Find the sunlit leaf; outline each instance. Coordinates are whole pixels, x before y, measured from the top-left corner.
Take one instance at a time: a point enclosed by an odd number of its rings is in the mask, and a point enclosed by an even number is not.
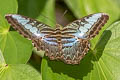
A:
[[[5,66],[2,70],[0,67],[0,80],[42,80],[41,77],[40,73],[37,71],[35,70],[37,69],[35,69],[29,65],[22,64],[18,64],[16,65],[9,65]]]
[[[5,16],[5,14],[12,13],[16,13],[17,11],[18,6],[17,5],[17,0],[8,0],[10,1],[6,0],[0,0],[0,15]]]

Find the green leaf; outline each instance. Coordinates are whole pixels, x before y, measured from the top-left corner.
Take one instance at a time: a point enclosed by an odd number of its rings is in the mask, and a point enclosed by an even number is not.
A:
[[[120,8],[120,0],[113,0],[111,1],[115,1],[119,8]]]
[[[26,39],[20,36],[20,34],[14,31],[10,31],[7,35],[6,38],[7,36],[6,44],[5,42],[4,56],[7,63],[27,63],[27,62],[29,59],[31,55],[33,46],[32,47],[31,41],[29,41]]]
[[[41,77],[40,73],[35,69],[29,65],[23,64],[6,64],[4,60],[4,58],[0,50],[0,80],[42,80]]]
[[[55,28],[56,21],[55,20],[55,12],[54,14],[55,10],[54,12],[55,8],[55,0],[47,0],[43,10],[42,10],[40,14],[37,18],[38,19],[43,22],[44,22],[54,28]],[[43,15],[45,16],[42,16]]]
[[[29,59],[31,55],[32,51],[32,46],[31,41],[29,41],[20,36],[17,32],[13,31],[9,31],[10,26],[4,18],[3,18],[5,14],[12,13],[16,13],[17,11],[17,1],[15,0],[9,0],[11,1],[3,0],[5,1],[0,1],[0,14],[3,14],[1,15],[0,16],[0,48],[2,52],[4,57],[7,64],[10,63],[8,64],[12,63],[11,64],[15,63],[13,64],[18,63],[27,63],[27,62]],[[8,5],[10,6],[5,6]]]
[[[82,0],[64,0],[65,2],[71,10],[76,17],[79,18],[83,16],[87,15],[85,7],[83,2],[85,1]]]
[[[0,68],[0,80],[42,80],[41,77],[40,73],[37,71],[35,70],[37,69],[35,69],[29,65],[21,64],[17,65],[19,64],[15,65],[8,65]]]
[[[6,0],[0,0],[0,15],[5,16],[5,14],[12,13],[16,13],[17,11],[18,6],[17,5],[17,0],[8,0],[10,1]]]
[[[33,49],[31,42],[32,41],[29,41],[22,37],[16,32],[14,31],[9,31],[11,32],[7,32],[7,34],[3,34],[3,36],[1,32],[0,35],[1,33],[0,38],[0,45],[1,43],[0,47],[2,51],[5,58],[6,63],[26,63],[29,59],[31,55],[32,51],[32,47]]]
[[[87,80],[119,80],[120,70],[120,53],[119,55],[120,49],[120,31],[119,33],[120,27],[120,21],[115,23],[105,30],[96,46],[94,50],[89,50],[89,52],[84,58],[79,65],[68,65],[61,62],[55,61],[50,61],[45,57],[42,61],[42,66],[41,70],[42,72],[42,76],[43,80],[76,80],[82,80],[80,79]]]
[[[18,10],[19,14],[20,14],[34,18],[38,19],[39,21],[49,25],[52,27],[55,27],[55,18],[54,9],[55,3],[54,5],[55,1],[56,0],[18,0],[19,4],[19,12]]]

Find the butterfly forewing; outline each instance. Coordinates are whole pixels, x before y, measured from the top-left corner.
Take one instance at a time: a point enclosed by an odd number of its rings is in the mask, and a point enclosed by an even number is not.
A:
[[[27,17],[15,14],[9,14],[5,16],[9,23],[11,24],[14,29],[15,29],[21,34],[25,37],[31,39],[35,45],[38,49],[39,51],[40,49],[40,44],[41,44],[40,40],[42,37],[43,39],[45,35],[48,35],[47,31],[48,32],[50,32],[55,31],[49,27],[49,26],[38,21]]]
[[[39,37],[43,37],[44,34],[40,32],[43,28],[47,30],[49,29],[50,31],[49,27],[50,28],[49,26],[37,21],[38,20],[34,20],[30,18],[23,16],[15,14],[10,14],[6,15],[6,18],[11,25],[26,37],[27,37],[31,38],[35,36],[39,38]]]
[[[92,14],[82,18],[79,20],[77,20],[69,24],[65,27],[65,29],[68,28],[72,28],[76,29],[76,33],[72,34],[79,38],[84,39],[90,39],[94,37],[96,37],[94,36],[98,34],[100,29],[101,29],[102,25],[103,27],[104,25],[107,21],[109,17],[107,14],[103,13],[98,13],[96,14]]]
[[[45,51],[45,55],[49,57],[50,59],[55,60],[53,59],[58,59],[63,61],[68,64],[78,64],[80,61],[85,55],[88,51],[90,47],[89,40],[90,39],[94,37],[98,33],[102,26],[106,23],[108,19],[108,15],[103,13],[97,13],[99,14],[95,14],[89,15],[73,22],[69,24],[63,28],[61,30],[60,25],[56,25],[56,29],[51,29],[49,26],[42,23],[36,20],[23,16],[15,14],[12,14],[6,15],[6,18],[11,25],[19,32],[24,36],[32,40],[35,45],[36,46],[38,50],[43,50]]]

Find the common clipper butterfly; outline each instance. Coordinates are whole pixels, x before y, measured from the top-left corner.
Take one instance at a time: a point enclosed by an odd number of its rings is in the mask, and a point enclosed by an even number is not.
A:
[[[34,44],[34,45],[37,49],[38,50],[43,50],[45,51],[45,55],[49,57],[52,60],[61,60],[66,63],[69,64],[79,64],[80,61],[85,55],[88,51],[90,47],[90,45],[89,40],[95,37],[99,32],[99,31],[104,24],[106,23],[109,18],[109,17],[107,14],[103,13],[98,13],[96,14],[92,14],[84,17],[78,20],[76,20],[71,23],[67,25],[61,29],[61,25],[56,24],[56,29],[53,29],[49,26],[43,23],[38,21],[21,15],[15,14],[7,14],[5,17],[14,29],[16,30],[25,37],[31,39]]]

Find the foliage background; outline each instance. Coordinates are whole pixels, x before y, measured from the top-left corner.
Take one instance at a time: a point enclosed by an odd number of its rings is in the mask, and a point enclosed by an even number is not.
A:
[[[120,46],[120,20],[119,22],[120,16],[120,0],[8,0],[0,0],[0,53],[0,80],[119,80],[120,78]],[[28,40],[23,37],[11,27],[10,26],[4,18],[5,14],[11,13],[15,13],[31,17],[47,24],[54,28],[55,28],[55,24],[58,23],[64,26],[70,22],[92,13],[97,13],[100,12],[108,13],[110,17],[110,18],[108,22],[101,31],[100,34],[90,41],[92,46],[88,53],[84,58],[79,65],[67,65],[60,61],[50,61],[47,57],[43,56],[44,52],[37,52],[33,47],[31,41]],[[67,13],[66,13],[63,18],[62,16],[67,9]]]

